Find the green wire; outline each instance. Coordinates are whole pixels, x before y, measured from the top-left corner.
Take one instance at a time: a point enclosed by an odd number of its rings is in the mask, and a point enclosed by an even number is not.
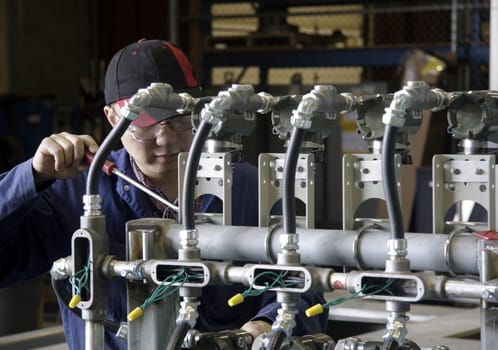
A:
[[[83,289],[89,292],[88,283],[91,262],[92,261],[88,260],[87,264],[80,270],[71,276],[69,280],[70,284],[75,288],[76,292],[76,294],[81,296]]]
[[[241,294],[245,297],[258,296],[268,290],[276,287],[285,288],[295,285],[302,284],[304,280],[286,281],[282,278],[288,273],[286,271],[282,271],[278,274],[272,271],[265,271],[255,276],[254,281],[248,286],[250,287]],[[271,284],[267,282],[263,283],[266,285],[260,289],[254,289],[254,285],[258,279],[269,274],[270,276],[275,277]]]
[[[198,279],[203,278],[204,274],[193,274],[189,275],[185,270],[183,266],[177,273],[176,275],[170,275],[163,280],[153,291],[150,297],[146,299],[140,307],[143,310],[151,304],[155,302],[159,301],[165,297],[173,294],[189,280],[189,276],[191,278]],[[169,290],[173,285],[174,287],[173,289]],[[177,282],[179,285],[174,286]]]
[[[340,304],[350,300],[367,297],[370,296],[375,295],[389,288],[394,281],[394,279],[389,279],[384,286],[373,285],[369,286],[365,286],[358,291],[346,297],[339,298],[328,302],[322,305],[323,308],[327,308],[331,306]],[[378,288],[369,293],[368,291],[374,288]],[[367,292],[367,294],[364,293]]]

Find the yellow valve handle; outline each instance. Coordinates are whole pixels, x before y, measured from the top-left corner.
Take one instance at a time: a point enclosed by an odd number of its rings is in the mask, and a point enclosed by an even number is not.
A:
[[[309,308],[305,311],[306,316],[309,317],[315,316],[322,313],[323,311],[323,307],[321,304],[317,304]]]
[[[142,316],[143,314],[143,309],[139,307],[136,307],[134,310],[129,313],[127,317],[128,321],[132,321]]]
[[[240,293],[239,293],[235,295],[228,300],[228,305],[231,307],[233,307],[237,305],[242,303],[244,300],[244,296]]]
[[[77,294],[73,296],[68,305],[70,307],[68,308],[74,309],[81,300],[82,299],[80,295]]]

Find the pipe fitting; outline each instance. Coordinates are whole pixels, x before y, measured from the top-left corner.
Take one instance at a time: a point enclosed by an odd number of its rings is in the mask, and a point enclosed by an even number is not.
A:
[[[172,86],[166,83],[151,83],[147,88],[139,89],[127,102],[124,117],[128,119],[127,112],[131,112],[138,115],[144,107],[159,107],[161,108],[178,110],[182,112],[185,112],[192,109],[195,100],[189,93],[183,93],[179,94],[175,93]]]
[[[52,266],[50,273],[51,277],[56,280],[64,280],[69,278],[73,273],[72,274],[71,263],[71,256],[68,257],[62,258],[61,258],[55,261]]]
[[[209,104],[205,104],[204,108],[200,111],[200,118],[208,123],[212,125],[217,125],[223,121],[223,112],[231,108],[233,101],[230,94],[226,91],[221,91]]]
[[[430,87],[426,81],[409,81],[402,90],[396,92],[389,107],[385,109],[385,112],[382,119],[384,124],[396,127],[401,127],[405,124],[406,118],[405,119],[407,109],[430,109],[433,111],[438,111],[446,107],[449,102],[449,94],[440,89],[436,89],[430,90]]]
[[[406,238],[402,238],[404,239],[391,239],[387,241],[388,247],[388,255],[392,258],[390,259],[397,258],[402,258],[406,257],[408,253],[407,248],[408,242]]]
[[[385,269],[386,272],[396,273],[397,272],[404,272],[409,271],[409,260],[405,258],[408,254],[407,245],[407,238],[401,239],[394,239],[388,240],[388,252],[389,258],[386,262]]]
[[[185,298],[180,302],[180,306],[179,313],[177,319],[177,323],[185,322],[189,324],[191,328],[193,328],[199,315],[197,309],[197,308],[200,303],[196,298]]]
[[[409,105],[410,96],[409,92],[403,89],[395,93],[392,101],[389,107],[385,108],[385,111],[382,120],[384,124],[389,125],[396,127],[401,127],[405,124],[406,118],[405,119],[407,106]]]
[[[83,196],[83,204],[84,216],[98,216],[102,215],[102,206],[101,208],[102,199],[100,195],[96,194],[86,194],[84,195]]]
[[[284,308],[284,305],[281,306],[283,307],[278,310],[278,314],[275,321],[272,326],[272,330],[280,330],[284,331],[287,336],[290,336],[296,324],[295,319],[295,315],[298,311],[294,308]]]
[[[288,234],[281,233],[279,237],[280,242],[281,246],[281,249],[287,251],[297,251],[299,248],[299,238],[298,234],[294,233]]]
[[[185,249],[196,247],[197,247],[198,241],[198,230],[194,228],[195,229],[184,229],[180,230],[179,234],[180,242],[182,248]]]
[[[261,99],[261,103],[262,107],[257,110],[257,113],[264,114],[268,113],[272,111],[274,106],[277,102],[277,98],[276,98],[270,94],[265,92],[260,92],[256,95]]]
[[[405,314],[391,313],[388,317],[388,321],[386,327],[386,332],[382,339],[387,340],[393,340],[397,342],[397,344],[403,344],[406,335],[408,331],[406,327],[406,322],[408,318]]]
[[[299,104],[297,109],[292,111],[292,115],[290,121],[292,126],[302,129],[309,129],[312,124],[312,120],[313,112],[317,110],[319,105],[319,96],[313,89],[313,91],[303,96]]]

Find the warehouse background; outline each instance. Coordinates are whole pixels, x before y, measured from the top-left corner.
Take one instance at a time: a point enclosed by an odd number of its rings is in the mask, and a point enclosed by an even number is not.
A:
[[[125,45],[141,38],[168,38],[183,48],[191,58],[199,78],[208,94],[213,94],[232,83],[250,83],[258,90],[278,95],[307,92],[316,84],[333,84],[339,91],[363,94],[394,92],[402,86],[406,65],[417,51],[435,57],[445,63],[445,69],[434,83],[446,90],[472,90],[489,89],[490,0],[398,1],[316,1],[280,0],[253,2],[234,1],[82,0],[78,1],[50,0],[0,0],[0,145],[2,149],[0,169],[5,171],[17,163],[32,156],[42,138],[54,132],[65,130],[77,133],[89,133],[100,141],[108,129],[103,117],[103,78],[106,65],[113,53]],[[323,187],[318,224],[324,227],[341,227],[341,207],[330,203],[328,198],[341,198],[341,176],[337,169],[342,153],[366,151],[366,145],[356,133],[354,121],[343,116],[326,142],[327,156],[323,168]],[[451,150],[454,146],[451,140],[440,135],[431,144],[412,142],[413,147],[419,150],[414,170],[418,176],[410,181],[418,184],[421,195],[429,193],[427,168],[430,164],[430,155]],[[272,135],[270,118],[261,118],[253,135],[245,140],[246,160],[256,164],[258,153],[283,151],[283,142]],[[49,291],[38,303],[45,312],[34,315],[35,324],[4,325],[4,334],[40,326],[51,316],[54,323],[58,321],[54,300]],[[424,216],[413,193],[412,203],[413,211],[411,229],[423,231],[431,223],[417,218]],[[40,307],[26,306],[26,314]],[[34,288],[45,287],[43,278]],[[16,294],[9,289],[1,292]],[[443,130],[435,124],[433,130]]]

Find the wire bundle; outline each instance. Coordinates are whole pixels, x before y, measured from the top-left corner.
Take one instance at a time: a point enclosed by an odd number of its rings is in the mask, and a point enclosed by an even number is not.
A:
[[[270,289],[277,288],[286,288],[290,287],[294,285],[298,285],[303,283],[303,279],[297,279],[293,281],[285,280],[284,278],[287,272],[283,271],[277,274],[276,272],[270,271],[266,271],[256,275],[249,287],[243,293],[239,293],[235,295],[228,300],[228,305],[231,307],[235,306],[243,302],[246,297],[258,296],[263,293]],[[257,280],[265,276],[269,276],[273,278],[270,284],[268,281],[264,282],[264,287],[256,289],[254,286]]]
[[[69,279],[70,284],[73,286],[76,292],[70,301],[68,305],[71,309],[75,308],[82,298],[82,294],[84,290],[88,293],[89,291],[88,286],[88,282],[90,270],[91,262],[92,261],[88,260],[87,264],[80,270],[71,276]]]
[[[167,277],[154,289],[149,298],[146,299],[143,304],[133,310],[129,313],[127,317],[130,322],[142,316],[145,309],[151,304],[159,301],[166,297],[171,295],[177,291],[181,287],[191,278],[202,278],[203,274],[197,274],[189,275],[183,266],[182,266],[176,274],[172,274]],[[171,289],[171,287],[175,287]]]
[[[322,304],[317,304],[309,308],[305,312],[307,317],[315,316],[322,313],[325,308],[343,303],[350,300],[367,297],[378,294],[388,289],[395,280],[390,278],[384,286],[374,285],[366,285],[356,292],[348,296],[335,299],[326,303]]]

